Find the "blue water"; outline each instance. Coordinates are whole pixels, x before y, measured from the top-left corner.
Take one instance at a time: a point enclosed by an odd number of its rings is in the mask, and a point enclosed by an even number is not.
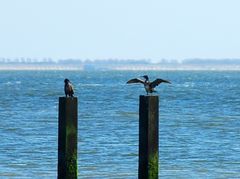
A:
[[[138,110],[139,94],[145,94],[143,87],[136,85],[125,85],[128,79],[148,73],[151,79],[158,77],[171,80],[172,85],[162,84],[157,88],[160,99],[160,157],[159,161],[160,167],[159,174],[161,178],[167,179],[178,178],[182,179],[191,178],[240,178],[240,72],[176,72],[172,71],[150,72],[93,72],[71,71],[1,71],[0,76],[0,138],[0,178],[57,178],[58,97],[63,95],[63,80],[67,77],[72,81],[75,87],[75,93],[79,100],[79,115],[78,168],[79,178],[112,178],[116,179],[137,178],[138,168]]]

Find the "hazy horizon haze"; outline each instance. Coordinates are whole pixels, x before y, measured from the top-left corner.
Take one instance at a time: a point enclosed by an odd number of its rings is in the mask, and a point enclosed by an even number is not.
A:
[[[238,19],[240,13],[238,9],[240,2],[236,0],[224,1],[211,0],[194,1],[186,0],[179,1],[173,0],[165,1],[149,0],[151,1],[138,0],[126,1],[128,0],[114,1],[107,0],[99,1],[95,0],[83,1],[75,1],[77,0],[64,1],[48,0],[36,1],[25,0],[19,1],[10,0],[1,2],[0,11],[0,38],[1,42],[0,47],[0,57],[13,58],[25,57],[36,58],[51,58],[55,59],[68,58],[95,59],[107,59],[111,58],[126,59],[152,59],[154,62],[163,58],[181,60],[187,58],[240,58],[240,53],[239,49],[240,43],[240,23]]]

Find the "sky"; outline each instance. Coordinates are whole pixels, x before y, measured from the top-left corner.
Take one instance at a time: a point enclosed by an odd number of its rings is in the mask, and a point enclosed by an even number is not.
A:
[[[48,58],[59,59],[68,58],[91,59],[151,59],[155,61],[165,58],[166,59],[205,58],[240,58],[240,1],[238,0],[20,0],[0,0],[0,57],[11,58],[19,58],[23,57],[38,58]]]

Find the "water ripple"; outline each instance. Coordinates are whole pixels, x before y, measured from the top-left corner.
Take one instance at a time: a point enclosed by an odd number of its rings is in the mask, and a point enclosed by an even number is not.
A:
[[[75,86],[75,93],[79,98],[79,123],[78,160],[79,178],[124,178],[137,178],[138,168],[138,109],[139,95],[146,93],[140,85],[125,85],[128,79],[139,76],[147,72],[93,72],[43,71],[39,72],[19,71],[9,72],[0,72],[0,116],[1,120],[0,127],[1,138],[0,149],[0,178],[57,178],[57,171],[58,97],[63,95],[63,78],[69,78]],[[165,179],[180,178],[240,178],[239,166],[240,156],[240,101],[239,97],[240,75],[236,72],[176,72],[172,71],[158,72],[148,72],[152,79],[159,77],[171,80],[172,85],[160,85],[157,89],[160,96],[160,177]]]

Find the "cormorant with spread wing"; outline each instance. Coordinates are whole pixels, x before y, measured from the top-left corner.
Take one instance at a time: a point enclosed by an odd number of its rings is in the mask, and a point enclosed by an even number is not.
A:
[[[65,93],[66,97],[69,96],[69,97],[73,97],[74,91],[73,90],[73,86],[70,81],[69,79],[65,79],[64,82],[65,83],[64,88]]]
[[[136,83],[140,83],[144,84],[144,87],[148,95],[149,92],[150,93],[157,92],[153,89],[161,83],[163,82],[166,83],[170,83],[169,81],[161,79],[157,79],[152,82],[150,82],[148,77],[147,75],[143,75],[145,76],[141,76],[146,80],[144,80],[137,78],[132,79],[128,81],[127,80],[127,84]]]

